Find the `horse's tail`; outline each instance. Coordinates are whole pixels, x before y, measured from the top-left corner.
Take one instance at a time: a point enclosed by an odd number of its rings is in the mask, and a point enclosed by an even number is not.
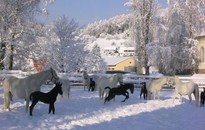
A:
[[[197,84],[195,84],[194,87],[194,92],[196,103],[197,106],[199,103],[199,88]]]
[[[104,88],[106,89],[104,90],[109,89],[109,90],[112,89],[108,86]]]
[[[14,96],[12,94],[9,90],[9,100],[12,101],[13,101],[12,97]]]

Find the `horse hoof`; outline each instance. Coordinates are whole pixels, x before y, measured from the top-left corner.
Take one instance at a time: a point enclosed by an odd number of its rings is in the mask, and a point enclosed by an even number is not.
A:
[[[7,108],[7,109],[4,110],[6,111],[11,111],[11,110]]]

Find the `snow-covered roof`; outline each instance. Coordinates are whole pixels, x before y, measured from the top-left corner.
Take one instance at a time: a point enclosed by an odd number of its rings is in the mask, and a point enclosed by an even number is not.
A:
[[[133,47],[120,47],[118,51],[122,53],[126,51],[124,50],[134,51],[135,48]]]
[[[130,58],[131,57],[103,57],[105,61],[107,64],[108,65],[115,65]]]
[[[104,47],[103,50],[116,50],[117,47],[115,46],[112,46],[108,47]]]

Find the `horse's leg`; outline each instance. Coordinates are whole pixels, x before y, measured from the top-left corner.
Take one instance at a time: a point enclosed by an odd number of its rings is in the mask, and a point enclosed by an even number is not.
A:
[[[26,114],[28,111],[29,106],[29,102],[30,100],[28,99],[30,98],[26,99]]]
[[[194,97],[195,95],[196,106],[198,106],[200,102],[199,101],[199,90],[198,85],[195,84]]]
[[[173,103],[174,103],[176,95],[176,92],[174,92],[173,97]]]
[[[153,94],[153,98],[155,101],[156,92],[154,90]]]
[[[126,92],[121,95],[124,95],[125,97],[126,98],[122,101],[120,102],[125,102],[125,100],[129,98],[129,94],[126,90]]]
[[[129,99],[129,93],[130,92],[126,91],[126,92]]]
[[[35,105],[37,104],[38,100],[34,100],[34,98],[30,107],[30,116],[32,116],[32,112]]]
[[[149,90],[147,94],[148,94],[148,99],[151,100],[151,92]]]
[[[157,92],[158,99],[159,101],[160,95],[160,91]]]
[[[108,100],[108,103],[111,99],[115,98],[115,94],[110,94],[105,98],[104,105]]]
[[[11,92],[9,92],[9,95],[10,101],[13,101],[13,98],[12,100],[13,96]]]
[[[49,103],[49,112],[48,112],[50,115],[52,108],[51,107],[51,103]]]
[[[173,95],[173,104],[175,101],[176,96],[177,98],[178,92],[176,89]],[[180,96],[179,100],[181,98]],[[181,96],[180,93],[179,95]]]
[[[180,93],[180,96],[179,101],[182,102],[182,95]]]
[[[70,85],[68,88],[68,94],[67,92],[68,95],[68,99],[70,95]]]
[[[142,93],[144,97],[143,91],[141,89],[140,96],[140,100],[142,95]]]
[[[188,95],[189,99],[189,103],[191,103],[192,99],[191,94]]]
[[[52,110],[54,115],[55,114],[55,110],[54,103],[50,103],[49,106],[49,114],[50,114]]]
[[[103,93],[102,88],[99,88],[99,94],[100,100],[103,99]]]
[[[86,82],[87,89],[91,88],[90,87],[90,83],[91,82],[87,81]],[[90,79],[89,78],[89,80],[90,80]]]
[[[204,106],[203,105],[203,100],[201,96],[200,98],[200,107]]]
[[[99,88],[99,95],[101,101],[101,88]]]
[[[107,97],[105,90],[102,90],[101,94],[102,98],[103,99]]]
[[[90,91],[91,87],[88,87],[88,91]]]
[[[144,95],[144,100],[147,100],[147,92],[145,91],[143,95]]]
[[[4,109],[8,109],[10,112],[10,100],[9,91],[8,93],[4,93]]]

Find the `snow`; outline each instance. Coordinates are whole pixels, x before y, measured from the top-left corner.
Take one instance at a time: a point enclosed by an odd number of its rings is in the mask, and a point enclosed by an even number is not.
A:
[[[114,57],[104,56],[106,57],[103,57],[105,61],[107,64],[108,65],[117,65],[117,64],[126,60],[130,58],[131,57],[116,57],[112,56]]]
[[[77,86],[71,87],[70,98],[63,98],[59,97],[55,104],[56,114],[48,114],[48,105],[39,102],[34,108],[33,112],[33,116],[29,116],[29,114],[25,112],[25,101],[20,99],[13,98],[11,106],[12,111],[7,111],[3,110],[3,88],[0,86],[0,129],[4,130],[29,129],[34,129],[38,130],[51,129],[82,130],[134,130],[132,129],[146,130],[150,129],[155,130],[174,130],[178,129],[185,130],[204,130],[205,114],[205,107],[196,107],[195,102],[189,103],[188,98],[189,97],[183,96],[183,102],[181,103],[177,100],[173,103],[172,97],[173,93],[173,89],[163,89],[160,95],[161,100],[150,100],[146,101],[139,98],[140,89],[136,87],[134,94],[130,94],[130,98],[123,103],[121,101],[125,98],[122,96],[117,96],[114,102],[112,99],[109,103],[104,104],[102,100],[99,99],[97,92],[92,92],[84,91],[82,86]],[[41,91],[49,91],[51,88],[51,86],[43,86]]]
[[[87,45],[87,48],[93,48],[93,46],[97,44],[101,49],[102,53],[101,51],[102,58],[103,57],[107,56],[104,54],[104,50],[111,49],[112,51],[115,47],[115,51],[117,47],[120,47],[125,45],[128,40],[126,39],[121,38],[117,39],[112,39],[114,38],[110,39],[102,38],[97,38],[96,40],[92,42]]]

